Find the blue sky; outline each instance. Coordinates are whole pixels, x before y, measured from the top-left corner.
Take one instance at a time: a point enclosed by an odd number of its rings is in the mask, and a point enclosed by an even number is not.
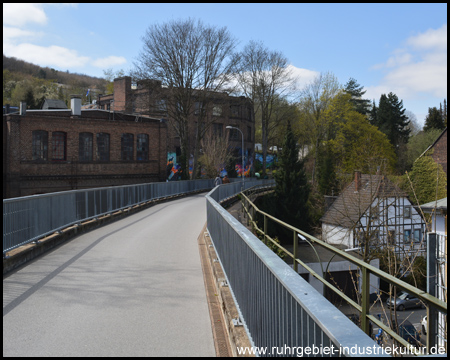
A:
[[[106,68],[130,70],[142,47],[142,37],[149,25],[191,17],[202,20],[205,24],[221,27],[226,26],[239,43],[238,50],[242,48],[251,40],[261,40],[269,49],[280,51],[288,58],[296,74],[300,76],[300,87],[308,83],[321,72],[332,72],[343,85],[352,77],[367,90],[364,98],[379,100],[381,94],[393,92],[402,100],[405,108],[415,114],[419,125],[423,125],[429,107],[439,106],[447,96],[447,4],[220,4],[107,4],[3,4],[3,53],[7,56],[13,56],[38,65],[101,77]]]

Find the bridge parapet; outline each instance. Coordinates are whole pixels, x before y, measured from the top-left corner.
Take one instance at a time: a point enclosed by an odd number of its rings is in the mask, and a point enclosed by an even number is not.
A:
[[[147,202],[194,192],[207,191],[214,187],[213,179],[202,179],[200,180],[153,183],[67,191],[14,198],[3,200],[3,254],[25,244],[35,241],[68,227],[91,219],[95,219],[121,210]]]
[[[309,350],[311,355],[334,356],[388,356],[384,350],[319,293],[307,282],[221,206],[219,202],[230,196],[234,189],[237,194],[241,189],[226,188],[222,185],[212,190],[207,196],[207,228],[225,273],[243,322],[254,347],[266,350],[266,355],[298,355],[301,350],[305,356]],[[255,185],[248,182],[246,188]],[[315,355],[313,351],[322,351]]]

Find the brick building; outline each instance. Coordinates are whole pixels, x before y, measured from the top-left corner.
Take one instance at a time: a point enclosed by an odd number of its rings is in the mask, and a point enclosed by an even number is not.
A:
[[[215,92],[209,91],[205,96],[204,92],[198,93],[198,97],[192,101],[192,108],[189,115],[190,143],[192,148],[194,143],[196,127],[198,120],[210,126],[207,130],[214,136],[224,137],[228,136],[230,146],[233,150],[233,154],[238,168],[242,170],[242,136],[237,130],[227,130],[226,126],[232,126],[240,129],[244,137],[245,174],[248,175],[252,166],[254,157],[255,121],[252,102],[248,98],[231,96],[223,92]],[[168,159],[172,158],[176,159],[181,153],[180,144],[180,139],[171,123],[168,108],[170,101],[166,100],[170,97],[169,89],[162,86],[160,81],[154,80],[148,80],[139,82],[133,87],[131,77],[126,76],[114,79],[114,94],[104,95],[99,95],[97,103],[99,109],[121,111],[128,113],[150,116],[162,119],[168,120]],[[195,152],[191,148],[191,156]],[[201,96],[205,97],[202,102]],[[200,120],[201,114],[204,117]]]
[[[24,105],[18,113],[3,115],[3,198],[22,196],[75,189],[144,183],[165,180],[166,176],[167,142],[167,125],[158,119],[142,116],[138,117],[124,113],[99,110],[81,110],[81,100],[73,97],[71,109],[51,110],[26,110]]]
[[[447,128],[445,128],[438,138],[436,140],[431,146],[434,150],[431,155],[435,162],[442,165],[443,169],[447,176]]]

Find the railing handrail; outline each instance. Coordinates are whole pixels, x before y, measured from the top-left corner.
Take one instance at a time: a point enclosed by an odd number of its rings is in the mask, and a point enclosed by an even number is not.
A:
[[[57,195],[65,195],[73,193],[88,192],[92,192],[96,191],[114,189],[127,188],[138,187],[153,184],[168,184],[187,183],[191,182],[195,183],[202,182],[212,182],[214,179],[198,179],[196,180],[183,180],[168,182],[154,182],[138,184],[124,185],[118,185],[103,187],[80,189],[67,190],[63,191],[46,193],[42,194],[37,194],[11,198],[3,199],[3,203],[25,200],[40,198],[56,196]]]
[[[196,180],[165,182],[158,182],[73,190],[11,198],[3,200],[3,255],[18,247],[37,240],[75,224],[122,210],[136,205],[170,196],[186,194],[195,191],[207,191],[214,187],[213,179],[200,179]],[[233,184],[241,179],[231,179]]]
[[[375,267],[323,241],[318,239],[311,235],[282,221],[271,215],[259,209],[249,198],[244,192],[241,192],[242,199],[242,204],[247,214],[256,230],[264,234],[264,239],[268,238],[272,242],[293,258],[294,264],[298,263],[308,270],[314,276],[326,286],[343,298],[363,315],[362,323],[363,331],[365,323],[369,320],[380,327],[404,346],[409,346],[409,343],[378,319],[368,313],[369,309],[367,305],[360,306],[343,294],[335,287],[297,258],[294,244],[294,255],[271,239],[266,232],[261,230],[254,219],[255,213],[250,214],[250,208],[284,227],[308,238],[311,242],[320,246],[360,267],[363,273],[362,296],[363,302],[369,299],[368,295],[369,285],[363,282],[369,282],[369,275],[370,273],[382,279],[408,293],[416,296],[430,306],[434,307],[447,315],[447,304],[443,301]]]
[[[264,215],[283,226],[302,235],[307,237],[315,243],[323,247],[339,256],[344,258],[349,261],[358,266],[366,268],[369,272],[391,283],[408,293],[416,295],[422,300],[433,305],[441,311],[447,313],[447,304],[443,301],[428,294],[424,291],[417,288],[373,266],[355,257],[350,254],[331,245],[323,241],[318,239],[311,235],[280,220],[269,214],[261,210],[243,193],[241,194],[255,210],[263,215]]]
[[[381,347],[368,337],[342,313],[330,303],[307,282],[301,276],[295,276],[295,271],[281,259],[243,225],[230,214],[219,204],[222,199],[217,194],[221,191],[220,187],[212,190],[207,196],[208,231],[223,269],[239,311],[243,308],[241,315],[252,342],[255,346],[267,345],[276,345],[285,339],[279,332],[288,333],[297,327],[302,328],[294,331],[297,337],[300,330],[300,343],[289,335],[287,341],[295,346],[307,346],[312,344],[325,346],[327,341],[342,347],[374,348],[379,356],[387,355]],[[246,260],[249,255],[241,255],[241,251],[236,251],[235,246],[243,246],[242,251],[246,253],[250,250],[267,268],[263,269],[257,264],[246,265],[234,258],[244,256]],[[267,298],[266,292],[271,289],[275,292],[269,296],[270,309],[266,309],[273,315],[267,315],[259,313],[253,309],[265,303],[260,301],[248,303],[248,295],[251,299],[260,297]],[[300,313],[305,312],[305,319],[301,314],[301,323],[292,323],[291,327],[285,325],[291,321],[288,316],[271,324],[267,317],[276,316],[280,312],[286,315],[292,311],[296,314],[296,321],[300,321]],[[260,275],[261,270],[265,274],[267,269],[281,284],[276,286],[270,283],[265,284],[263,280],[265,275]],[[270,329],[268,334],[261,330],[261,320],[263,324],[267,321],[276,328]],[[289,300],[284,295],[280,295],[282,300],[271,299],[284,291],[290,294],[293,298]],[[290,304],[289,309],[283,309],[282,301],[297,301],[297,305]],[[256,272],[256,277],[249,279],[247,272]],[[238,289],[238,295],[233,293],[235,285]],[[359,356],[369,354],[358,352]],[[301,310],[295,310],[296,306],[300,306]],[[255,335],[259,343],[254,342]],[[249,331],[250,326],[255,333]],[[354,355],[348,352],[344,355]],[[255,294],[255,287],[259,291]],[[234,269],[233,264],[239,267]],[[247,313],[251,319],[246,318]],[[247,326],[248,322],[253,323]]]

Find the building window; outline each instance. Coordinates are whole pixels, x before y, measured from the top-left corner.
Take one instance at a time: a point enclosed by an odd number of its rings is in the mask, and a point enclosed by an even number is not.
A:
[[[195,102],[194,116],[195,115],[201,115],[201,114],[203,110],[203,103],[201,102]]]
[[[138,134],[137,136],[136,151],[136,157],[137,161],[147,161],[149,158],[149,135],[145,134]]]
[[[407,243],[410,241],[411,235],[411,230],[404,230],[404,242]]]
[[[250,120],[251,120],[251,111],[252,111],[250,107],[246,107],[245,110],[245,119]]]
[[[219,137],[220,139],[223,135],[223,124],[213,123],[213,131],[214,137]]]
[[[132,161],[133,159],[133,152],[134,138],[133,134],[125,133],[126,134],[122,134],[121,141],[121,160],[124,161]]]
[[[37,130],[32,132],[32,160],[38,160],[47,161],[48,159],[48,132],[43,130]]]
[[[110,135],[107,133],[98,133],[96,134],[97,142],[97,160],[100,161],[109,161],[110,145]]]
[[[376,205],[371,207],[370,212],[371,220],[377,220],[379,216],[379,209],[378,205]]]
[[[156,110],[159,112],[167,113],[167,108],[166,101],[162,99],[156,101]]]
[[[241,136],[239,131],[236,129],[232,128],[231,130],[230,128],[229,139],[229,140],[234,141],[240,140],[240,136]]]
[[[65,161],[66,159],[66,133],[64,132],[53,132],[52,135],[52,160],[55,161]]]
[[[85,162],[92,161],[93,159],[93,133],[83,132],[79,134],[79,161],[81,162]]]
[[[206,127],[206,123],[203,121],[199,122],[201,123],[195,122],[195,127],[197,130],[199,126],[200,127],[199,132],[200,130],[200,134],[204,134],[205,132]]]
[[[414,232],[414,242],[420,242],[421,240],[421,229],[415,229]]]
[[[220,105],[214,105],[213,108],[213,116],[222,116],[222,106]]]
[[[251,142],[252,140],[252,130],[251,126],[247,126],[247,141]]]
[[[239,117],[240,107],[241,106],[235,105],[231,105],[230,108],[231,117]]]
[[[411,218],[411,207],[409,206],[404,206],[403,211],[404,211],[403,216],[404,214],[404,218]]]

